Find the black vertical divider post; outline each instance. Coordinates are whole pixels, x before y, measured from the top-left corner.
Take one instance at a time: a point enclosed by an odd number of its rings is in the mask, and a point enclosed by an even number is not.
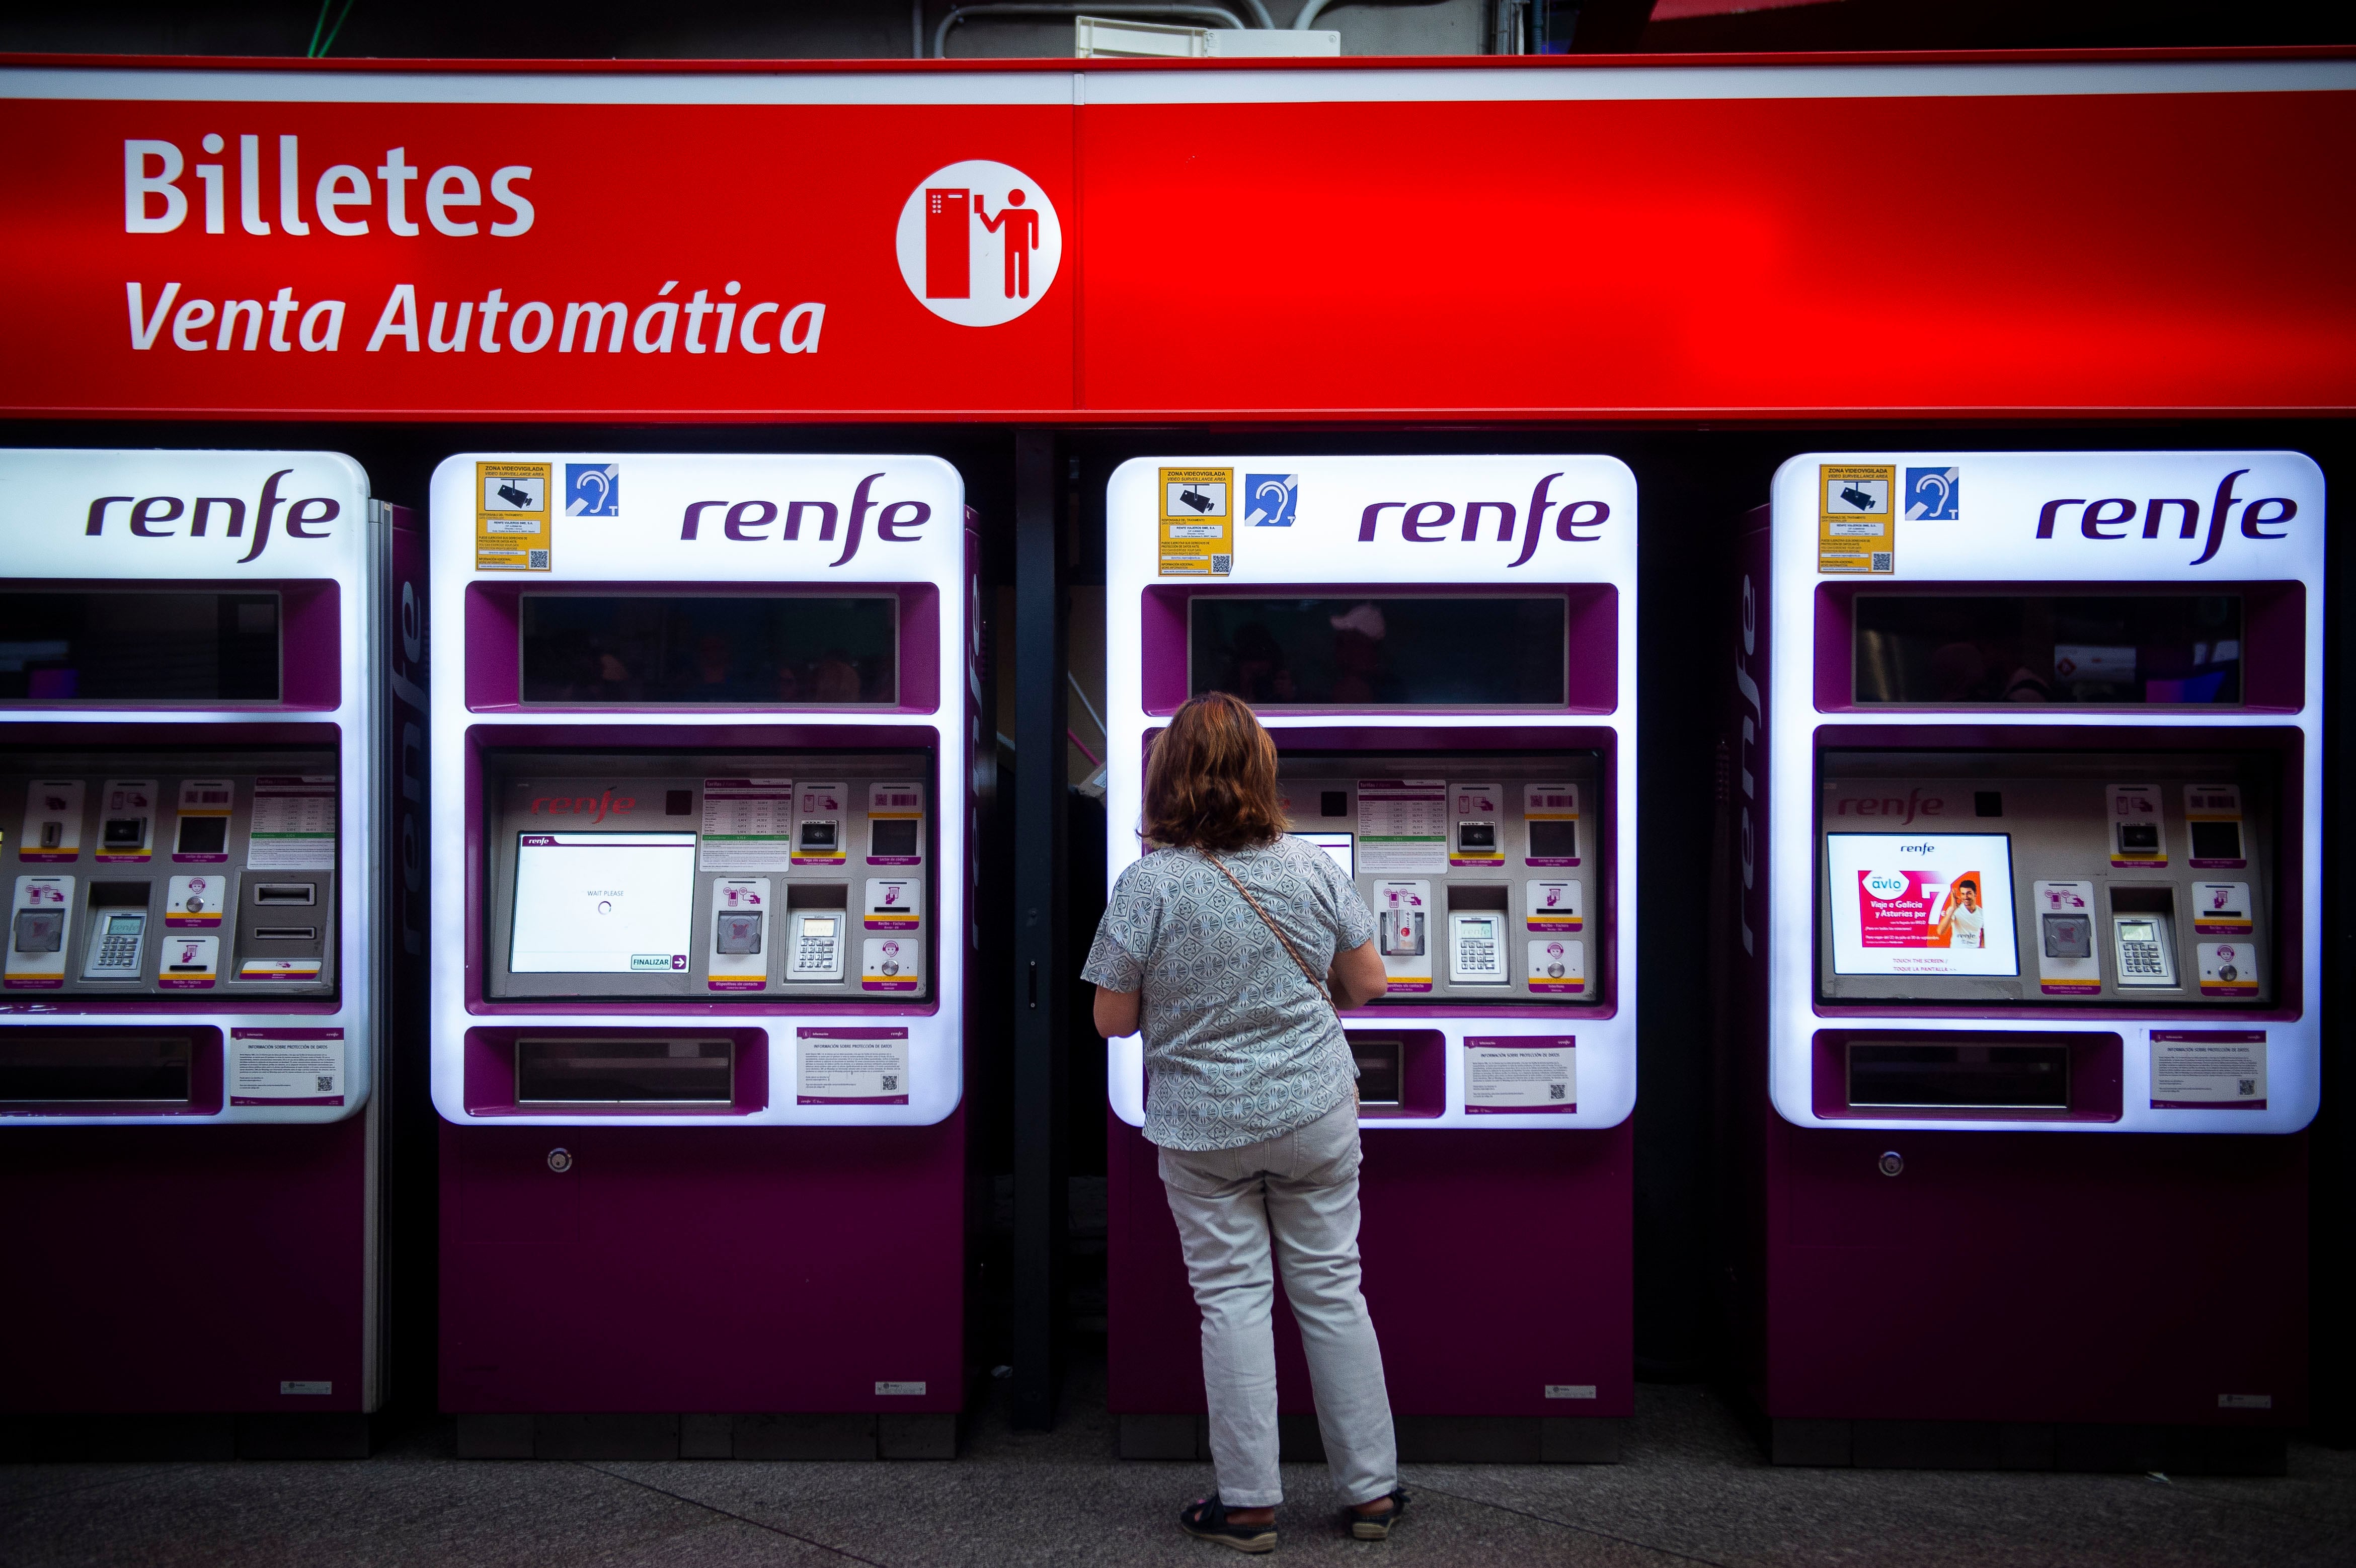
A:
[[[1015,661],[1012,1040],[1015,1193],[1012,1333],[1016,1426],[1035,1431],[1052,1428],[1056,1409],[1061,1287],[1067,1229],[1064,1099],[1066,1089],[1066,603],[1061,478],[1053,432],[1023,429],[1016,435],[1014,656]]]

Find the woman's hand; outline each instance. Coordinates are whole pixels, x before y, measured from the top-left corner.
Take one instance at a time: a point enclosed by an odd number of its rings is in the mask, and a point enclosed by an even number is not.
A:
[[[1141,992],[1119,993],[1098,985],[1093,1006],[1093,1020],[1098,1032],[1108,1039],[1136,1033],[1139,1027],[1141,1007]]]
[[[1328,984],[1337,1008],[1347,1009],[1362,1006],[1387,992],[1387,971],[1375,941],[1370,940],[1355,949],[1337,953],[1328,976]]]

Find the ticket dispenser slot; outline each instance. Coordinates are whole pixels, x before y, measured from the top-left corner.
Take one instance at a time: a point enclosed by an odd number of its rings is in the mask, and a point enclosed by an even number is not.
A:
[[[517,1103],[726,1104],[734,1096],[735,1043],[727,1037],[599,1037],[519,1038],[514,1046]]]
[[[2112,921],[2117,983],[2123,989],[2176,989],[2179,985],[2175,957],[2173,886],[2128,886],[2111,888]]]
[[[1398,1039],[1352,1035],[1348,1039],[1358,1073],[1357,1090],[1360,1105],[1392,1106],[1400,1103],[1402,1090],[1402,1042]]]
[[[91,982],[136,982],[144,974],[148,919],[149,884],[145,881],[92,882],[88,892],[89,920],[80,978]]]

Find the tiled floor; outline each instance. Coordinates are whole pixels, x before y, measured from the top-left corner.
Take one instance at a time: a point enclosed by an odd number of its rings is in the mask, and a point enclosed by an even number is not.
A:
[[[838,1463],[456,1461],[446,1424],[424,1430],[366,1462],[0,1466],[0,1565],[287,1564],[291,1568],[461,1562],[474,1568],[678,1568],[681,1565],[1212,1564],[1237,1561],[1220,1548],[1181,1536],[1170,1522],[1182,1501],[1208,1489],[1207,1466],[1118,1461],[1109,1421],[1084,1381],[1058,1431],[1023,1434],[984,1411],[957,1462]],[[1614,1466],[1411,1466],[1417,1514],[1387,1545],[1353,1543],[1338,1530],[1322,1469],[1288,1466],[1281,1554],[1294,1561],[1497,1565],[1783,1564],[2263,1564],[2265,1568],[2356,1563],[2356,1455],[2294,1444],[2286,1479],[2233,1479],[1767,1468],[1723,1407],[1698,1387],[1644,1387],[1623,1464]]]

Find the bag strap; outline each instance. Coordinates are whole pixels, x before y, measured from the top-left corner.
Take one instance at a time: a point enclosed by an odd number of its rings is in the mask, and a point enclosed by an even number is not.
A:
[[[1258,902],[1215,854],[1198,847],[1197,851],[1206,862],[1226,878],[1277,939],[1323,1000],[1339,1015],[1339,1010],[1324,983],[1315,974],[1291,941]]]

